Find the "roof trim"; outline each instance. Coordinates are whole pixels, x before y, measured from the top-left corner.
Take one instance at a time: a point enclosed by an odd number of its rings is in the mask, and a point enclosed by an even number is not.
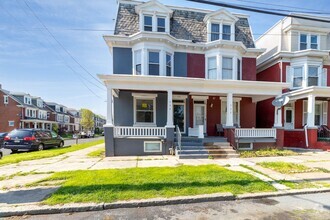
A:
[[[173,13],[173,10],[170,9],[156,0],[153,0],[149,1],[145,3],[140,4],[136,6],[135,7],[135,11],[138,15],[142,10],[143,12],[143,9],[151,6],[156,6],[164,10],[166,13],[171,14]]]
[[[239,18],[234,15],[230,12],[223,8],[222,8],[218,10],[210,13],[205,16],[204,18],[204,22],[206,22],[210,19],[211,19],[216,16],[219,15],[223,14],[229,17],[235,22],[239,20]]]

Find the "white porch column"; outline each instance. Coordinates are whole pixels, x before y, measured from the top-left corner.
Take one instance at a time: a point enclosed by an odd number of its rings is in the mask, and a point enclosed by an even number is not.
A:
[[[167,93],[167,122],[166,126],[168,127],[172,127],[174,126],[173,123],[173,109],[172,98],[173,100],[172,93],[173,93],[172,90],[168,90]]]
[[[311,94],[309,95],[308,96],[308,102],[307,119],[307,126],[310,127],[315,127],[315,96]]]
[[[107,118],[106,125],[109,126],[113,126],[113,99],[112,88],[110,87],[108,87],[107,92]]]
[[[45,123],[42,123],[42,129],[45,129]]]
[[[232,93],[228,93],[227,96],[227,108],[226,123],[226,127],[233,127],[233,95]]]
[[[37,129],[37,124],[38,123],[34,122],[34,129]]]
[[[273,107],[275,108],[274,117],[274,127],[279,127],[277,128],[283,127],[282,122],[282,111],[281,107]]]

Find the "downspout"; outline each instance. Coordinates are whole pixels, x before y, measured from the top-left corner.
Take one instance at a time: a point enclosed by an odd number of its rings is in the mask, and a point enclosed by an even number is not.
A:
[[[308,138],[307,125],[304,126],[305,136],[305,140],[306,146],[308,149],[309,146],[308,142]]]

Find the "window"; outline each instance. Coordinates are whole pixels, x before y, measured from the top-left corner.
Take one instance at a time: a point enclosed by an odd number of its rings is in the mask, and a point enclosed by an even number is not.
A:
[[[149,16],[145,15],[144,18],[144,31],[152,31],[152,16]]]
[[[316,66],[308,66],[308,86],[317,86],[318,84],[318,67]]]
[[[293,70],[293,87],[300,87],[302,86],[303,76],[303,68],[301,67],[294,67]]]
[[[241,60],[239,59],[237,59],[237,80],[241,80]]]
[[[8,126],[10,127],[14,127],[14,123],[15,125],[14,121],[8,121]]]
[[[315,107],[314,112],[315,110],[314,118],[314,122],[315,126],[319,126],[325,124],[327,124],[328,105],[328,101],[316,101],[315,103]],[[307,125],[308,113],[308,102],[309,101],[305,100],[303,102],[303,127],[306,123]]]
[[[64,121],[65,123],[69,123],[70,121],[70,117],[66,115],[65,117],[64,115]]]
[[[323,125],[321,124],[322,122],[322,118],[321,120],[322,114],[322,103],[316,103],[315,106],[315,113],[314,124],[317,126]]]
[[[231,26],[229,25],[223,25],[222,28],[223,28],[222,33],[223,31],[222,35],[222,39],[225,40],[231,40]]]
[[[311,35],[311,43],[310,48],[313,49],[318,49],[318,36],[316,35]]]
[[[67,108],[63,107],[63,113],[67,113]]]
[[[160,70],[159,69],[159,52],[149,52],[149,75],[159,75]]]
[[[157,17],[157,32],[165,32],[165,18],[163,17]]]
[[[307,48],[307,35],[305,34],[300,34],[300,50],[306,50]]]
[[[211,24],[211,41],[219,40],[220,38],[220,25],[218,24]]]
[[[238,147],[240,151],[241,150],[252,150],[253,148],[253,143],[239,143]]]
[[[134,104],[135,112],[134,123],[137,124],[155,124],[156,122],[155,104],[156,96],[151,94],[149,98],[147,94],[145,98],[143,95],[136,97],[133,93],[134,99]]]
[[[64,120],[64,115],[58,114],[57,117],[57,121],[59,122],[63,122]]]
[[[36,118],[36,110],[30,109],[27,108],[25,111],[25,116],[28,117]]]
[[[41,108],[43,107],[43,101],[39,99],[37,101],[37,106]]]
[[[55,107],[55,111],[58,112],[60,112],[60,106],[56,105]]]
[[[31,104],[31,98],[26,96],[24,96],[24,104],[32,105]]]
[[[208,79],[217,79],[217,70],[216,57],[212,57],[208,58]]]
[[[233,59],[228,57],[223,57],[222,60],[222,79],[233,79],[233,65],[232,63]]]
[[[51,134],[52,138],[57,138],[58,137],[57,133],[56,133],[53,131],[51,131]]]
[[[8,96],[6,95],[2,96],[4,97],[4,104],[8,104],[9,102]]]
[[[38,118],[41,119],[47,119],[47,112],[45,111],[39,111]]]
[[[162,152],[162,145],[160,141],[155,142],[157,141],[153,142],[144,142],[144,152]]]
[[[141,75],[141,50],[138,50],[134,52],[135,66],[135,75]]]
[[[166,76],[171,76],[172,74],[172,55],[170,54],[166,54]]]

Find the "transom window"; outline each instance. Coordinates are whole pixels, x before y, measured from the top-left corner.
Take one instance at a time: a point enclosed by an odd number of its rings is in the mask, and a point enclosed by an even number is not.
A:
[[[149,51],[149,75],[159,75],[160,70],[159,69],[159,52],[157,52]]]
[[[216,57],[212,57],[208,58],[208,79],[217,79],[217,70]]]
[[[144,31],[152,31],[152,16],[146,15],[144,17]]]
[[[135,107],[135,124],[141,123],[142,124],[155,124],[155,98],[141,97],[137,97],[134,99]]]
[[[212,23],[211,26],[211,41],[219,40],[220,38],[220,26],[221,25]]]
[[[223,57],[222,60],[222,79],[233,79],[233,63],[232,65],[233,59],[229,57]]]
[[[293,87],[300,87],[302,86],[303,78],[303,67],[294,67],[293,70]]]
[[[134,51],[135,67],[135,75],[141,75],[141,50],[136,50],[138,51]]]
[[[157,32],[165,32],[165,18],[163,17],[157,17]]]
[[[316,66],[308,66],[308,86],[317,86],[318,84],[318,67]]]
[[[222,35],[222,39],[225,40],[231,40],[231,26],[229,25],[223,25],[222,28],[223,26]]]

